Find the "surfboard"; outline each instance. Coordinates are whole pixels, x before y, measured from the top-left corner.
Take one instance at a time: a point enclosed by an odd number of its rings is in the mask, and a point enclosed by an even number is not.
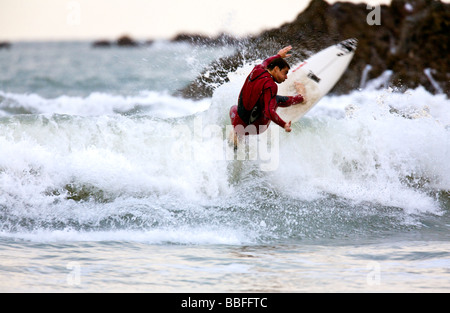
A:
[[[357,41],[354,37],[324,49],[313,55],[304,61],[292,67],[288,75],[288,79],[278,86],[278,94],[285,96],[293,96],[297,94],[294,85],[295,82],[300,82],[304,84],[306,92],[306,102],[285,108],[279,107],[277,111],[282,120],[296,122],[318,103],[320,99],[328,93],[335,85],[339,80],[347,68],[352,59],[357,47]]]

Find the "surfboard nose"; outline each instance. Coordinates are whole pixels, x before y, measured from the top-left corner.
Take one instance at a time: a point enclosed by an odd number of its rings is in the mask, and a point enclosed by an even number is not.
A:
[[[338,45],[341,49],[347,53],[349,53],[356,50],[358,40],[355,38],[351,38],[340,42]]]

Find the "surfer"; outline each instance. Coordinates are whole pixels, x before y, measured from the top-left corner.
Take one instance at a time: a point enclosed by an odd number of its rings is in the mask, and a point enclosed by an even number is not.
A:
[[[295,86],[298,95],[289,97],[277,95],[278,88],[276,83],[281,83],[286,80],[290,66],[284,59],[292,55],[287,53],[293,48],[290,45],[280,50],[277,55],[268,58],[262,64],[256,65],[248,76],[241,90],[238,100],[238,105],[234,105],[230,110],[230,116],[234,131],[234,144],[237,145],[237,136],[259,134],[265,131],[268,127],[271,121],[284,128],[286,132],[291,132],[291,121],[285,122],[281,118],[276,112],[278,107],[287,107],[299,103],[306,102],[304,85],[296,81]]]

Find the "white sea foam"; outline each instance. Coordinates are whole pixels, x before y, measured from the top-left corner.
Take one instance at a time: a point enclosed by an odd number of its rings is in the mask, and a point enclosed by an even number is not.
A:
[[[89,194],[83,201],[94,199],[107,202],[124,197],[157,199],[162,196],[194,203],[203,203],[226,197],[243,186],[240,178],[233,177],[229,159],[213,157],[218,141],[208,137],[200,138],[195,133],[195,118],[182,119],[174,122],[142,117],[111,116],[83,117],[60,115],[34,115],[12,117],[2,121],[0,142],[2,149],[0,160],[1,203],[9,207],[23,208],[34,217],[45,207],[62,201],[70,207],[74,204],[65,200],[75,192]],[[449,103],[445,97],[431,95],[420,88],[403,94],[384,91],[355,92],[349,95],[326,97],[304,118],[294,125],[294,132],[287,134],[280,131],[279,166],[265,175],[274,188],[296,199],[311,200],[330,194],[357,202],[371,202],[421,212],[429,211],[437,213],[439,207],[429,191],[450,189],[450,168],[447,157],[450,145],[447,123],[449,113],[443,108]],[[228,108],[224,107],[226,93],[222,90],[212,98],[212,109],[199,115],[209,124],[222,123]],[[429,108],[429,113],[411,118],[411,114],[424,105]],[[189,154],[179,154],[179,147],[190,143]],[[256,176],[245,183],[256,186],[262,181]],[[187,133],[174,132],[175,127],[183,126]],[[344,111],[350,104],[354,108],[350,114]],[[220,114],[212,114],[218,113],[217,102],[221,102]],[[238,187],[228,184],[233,180],[237,182]]]
[[[62,114],[86,116],[112,115],[119,113],[129,113],[148,114],[157,117],[165,118],[170,117],[178,117],[188,115],[208,109],[210,103],[209,99],[195,101],[181,98],[170,95],[166,92],[148,91],[143,91],[134,96],[127,96],[117,95],[95,92],[86,97],[64,96],[60,96],[56,98],[46,98],[34,93],[30,94],[23,94],[7,93],[0,91],[0,97],[7,99],[0,106],[0,115],[8,116],[17,112],[24,111],[28,113],[41,114]]]
[[[0,232],[0,236],[8,238],[10,237],[24,240],[40,242],[71,242],[75,241],[80,242],[87,241],[91,242],[104,241],[110,242],[117,241],[124,242],[128,241],[139,242],[149,244],[192,244],[196,245],[209,244],[239,245],[252,243],[254,239],[250,237],[242,231],[241,233],[234,228],[227,229],[225,228],[215,228],[207,229],[204,227],[200,228],[184,227],[177,228],[172,227],[167,229],[163,228],[145,231],[122,230],[86,232],[72,229],[56,230],[45,230],[41,229],[33,232],[20,232],[12,234],[5,232]]]
[[[290,195],[309,196],[325,192],[360,202],[366,201],[422,212],[426,211],[439,212],[439,206],[433,197],[426,193],[431,190],[450,190],[450,167],[447,156],[450,150],[450,135],[448,130],[449,112],[443,108],[450,106],[449,100],[443,95],[432,96],[422,88],[402,93],[393,92],[389,90],[367,91],[359,91],[343,96],[330,96],[323,99],[307,118],[299,121],[293,134],[284,135],[280,162],[282,166],[276,176],[279,181],[284,181],[283,189],[288,191]]]

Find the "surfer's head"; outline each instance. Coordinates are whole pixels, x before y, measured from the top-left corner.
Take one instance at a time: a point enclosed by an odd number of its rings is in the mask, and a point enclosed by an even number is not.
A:
[[[281,83],[285,81],[287,78],[287,74],[290,68],[289,64],[282,58],[278,58],[274,60],[267,66],[267,70],[272,76],[277,83]]]

